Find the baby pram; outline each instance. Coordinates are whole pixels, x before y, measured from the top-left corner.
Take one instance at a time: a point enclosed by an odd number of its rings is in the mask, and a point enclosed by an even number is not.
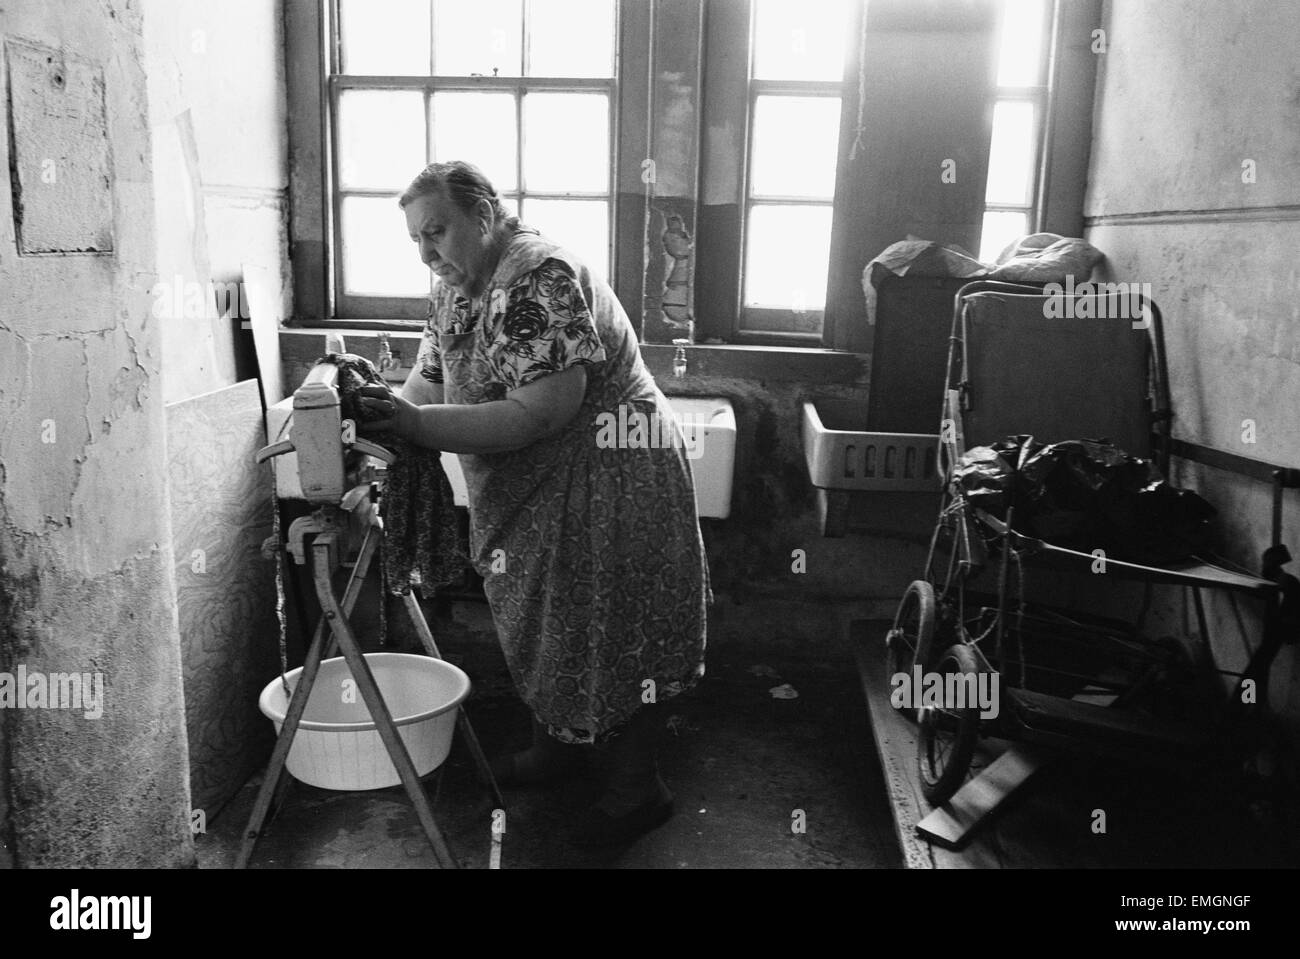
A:
[[[918,722],[918,764],[923,793],[932,806],[944,803],[964,784],[979,735],[1098,753],[1148,763],[1214,763],[1231,761],[1244,682],[1265,680],[1258,656],[1227,694],[1212,670],[1208,684],[1179,639],[1150,640],[1143,631],[1156,583],[1191,588],[1204,652],[1210,647],[1200,590],[1227,590],[1265,602],[1265,631],[1276,629],[1278,584],[1190,556],[1175,562],[1140,562],[1053,543],[1024,532],[1012,504],[1000,514],[972,505],[953,473],[968,449],[1026,433],[1041,443],[1103,438],[1131,454],[1151,459],[1167,477],[1170,415],[1160,313],[1154,303],[1137,294],[1048,295],[1039,287],[980,281],[965,286],[956,296],[940,434],[939,470],[947,481],[923,576],[908,587],[887,638],[888,675],[928,675],[969,678],[970,683],[948,682],[938,702],[913,701],[906,709]],[[1144,584],[1136,617],[1073,608],[1056,602],[1072,576]],[[996,715],[950,693],[975,689],[980,675],[996,677],[1000,694]]]

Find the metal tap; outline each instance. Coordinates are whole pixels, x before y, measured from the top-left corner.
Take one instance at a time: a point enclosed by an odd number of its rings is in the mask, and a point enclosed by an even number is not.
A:
[[[400,361],[391,351],[389,340],[389,334],[382,331],[379,335],[379,342],[377,367],[380,374],[396,369],[400,366]]]

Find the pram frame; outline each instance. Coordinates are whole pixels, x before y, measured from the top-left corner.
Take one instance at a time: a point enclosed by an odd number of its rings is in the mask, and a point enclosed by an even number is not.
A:
[[[914,581],[905,594],[886,642],[891,675],[899,668],[946,666],[950,668],[999,672],[981,644],[994,630],[990,626],[977,638],[967,631],[967,584],[987,567],[988,556],[976,522],[992,533],[989,540],[999,559],[994,611],[998,662],[1006,665],[1003,653],[1010,617],[1023,617],[1028,609],[1022,594],[1013,610],[1009,605],[1008,579],[1012,560],[1081,571],[1097,561],[1095,555],[1061,547],[1015,531],[1013,513],[1004,520],[968,506],[951,484],[952,469],[966,449],[963,414],[971,409],[971,384],[968,380],[971,340],[966,309],[970,297],[986,292],[1043,297],[1042,287],[982,280],[963,286],[955,295],[943,400],[937,467],[945,484],[922,580]],[[997,734],[1000,738],[1094,751],[1121,758],[1151,759],[1141,747],[1141,730],[1133,728],[1127,744],[1116,732],[1111,714],[1078,721],[1083,711],[1071,700],[1033,695],[1032,707],[1051,719],[1054,710],[1075,719],[1070,735],[1028,724],[1014,688],[1007,690],[1013,706],[995,718],[982,720],[974,709],[919,708],[918,764],[924,796],[934,807],[945,803],[964,781],[978,735]],[[1164,567],[1105,559],[1106,573],[1147,584],[1143,605],[1130,637],[1138,645],[1153,586],[1162,582],[1191,588],[1204,652],[1210,651],[1208,624],[1200,592],[1201,588],[1223,589],[1265,600],[1265,621],[1276,615],[1277,583],[1198,561]],[[1152,458],[1167,477],[1172,441],[1167,365],[1163,339],[1163,319],[1156,304],[1142,294],[1142,314],[1147,332],[1149,449],[1132,451]],[[1113,700],[1118,704],[1133,700],[1171,660],[1170,651],[1150,643],[1153,669]],[[1232,736],[1224,735],[1211,742],[1189,742],[1188,754],[1221,759]],[[944,529],[954,533],[947,571],[941,576],[935,562]],[[1240,705],[1242,683],[1248,674],[1219,670],[1239,680],[1228,696],[1229,706]],[[952,733],[951,749],[945,754],[935,746],[946,733]],[[1088,734],[1090,720],[1105,734],[1101,744]],[[908,628],[914,615],[917,619],[908,663]],[[1020,679],[1023,687],[1026,667],[1022,653]],[[1040,437],[1051,442],[1078,437]],[[997,437],[979,437],[985,443]]]

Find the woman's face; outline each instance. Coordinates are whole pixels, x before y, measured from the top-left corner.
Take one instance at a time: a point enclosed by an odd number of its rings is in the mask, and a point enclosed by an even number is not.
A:
[[[404,208],[409,234],[418,245],[420,258],[443,282],[470,296],[478,295],[490,277],[491,230],[482,218],[463,211],[441,190],[436,193],[419,196]]]

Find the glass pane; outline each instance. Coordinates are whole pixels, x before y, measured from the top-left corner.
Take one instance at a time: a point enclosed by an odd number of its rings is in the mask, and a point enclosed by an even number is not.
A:
[[[1004,14],[998,72],[998,84],[1004,86],[1029,86],[1039,84],[1045,11],[1046,3],[1042,0],[1004,0]]]
[[[340,179],[342,188],[403,189],[425,164],[425,130],[423,96],[419,91],[347,90],[340,94],[338,147]]]
[[[424,296],[429,292],[432,274],[419,258],[418,248],[407,232],[405,218],[394,197],[344,197],[341,204],[342,258],[344,290],[352,294],[399,296]]]
[[[744,284],[744,305],[815,312],[824,310],[828,270],[832,211],[830,206],[791,206],[755,205],[750,209]]]
[[[610,163],[608,98],[605,94],[532,93],[525,95],[523,103],[524,129],[524,177],[526,190],[564,192],[571,191],[601,193],[608,192]]]
[[[433,160],[440,162],[464,160],[478,166],[499,191],[514,191],[517,187],[517,122],[514,95],[507,93],[440,92],[432,95]]]
[[[1033,168],[1036,152],[1034,105],[1027,101],[1002,100],[995,105],[986,194],[986,203],[1018,205],[1031,203],[1030,191],[1033,180]]]
[[[519,76],[521,68],[522,0],[434,0],[434,74],[451,76],[494,75],[494,68],[502,76]]]
[[[823,80],[838,81],[842,79],[845,45],[848,39],[849,3],[845,0],[757,0],[754,49],[754,77],[761,79]]]
[[[1029,232],[1028,214],[1019,212],[989,211],[984,214],[978,259],[985,263],[994,263],[1003,249]]]
[[[757,97],[755,107],[751,177],[751,196],[786,196],[831,199],[834,191],[841,100],[837,97],[764,96]]]
[[[609,207],[606,201],[574,201],[525,198],[522,221],[540,230],[547,238],[568,248],[587,264],[593,274],[604,280],[608,280],[610,253],[609,230]]]
[[[615,0],[531,0],[528,33],[528,75],[540,77],[571,77],[594,78],[611,77],[613,73],[615,38]]]
[[[427,75],[430,66],[429,29],[429,0],[341,0],[340,33],[342,44],[343,72],[352,75]]]

